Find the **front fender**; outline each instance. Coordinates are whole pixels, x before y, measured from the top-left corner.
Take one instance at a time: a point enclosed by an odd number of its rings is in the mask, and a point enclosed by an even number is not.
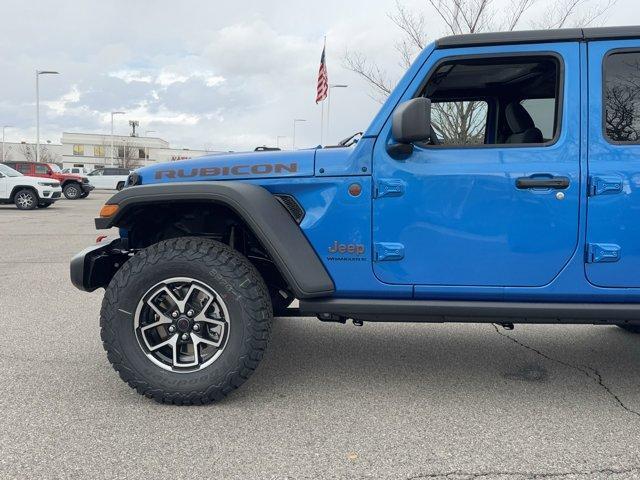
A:
[[[216,181],[212,182],[170,183],[135,186],[124,189],[108,200],[107,205],[117,205],[118,209],[111,217],[95,219],[97,229],[106,229],[126,224],[128,214],[134,206],[149,205],[156,203],[200,201],[216,203],[227,207],[236,213],[244,221],[264,247],[297,298],[308,298],[328,296],[334,292],[334,283],[302,231],[289,213],[272,194],[260,186],[239,182]]]

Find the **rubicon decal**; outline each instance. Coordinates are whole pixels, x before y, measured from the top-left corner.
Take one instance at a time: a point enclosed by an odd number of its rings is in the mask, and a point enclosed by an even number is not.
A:
[[[298,163],[292,163],[288,164],[276,163],[274,164],[240,165],[228,166],[216,166],[186,169],[181,168],[175,169],[164,169],[156,171],[155,175],[155,179],[161,179],[165,178],[169,179],[199,177],[236,176],[269,175],[273,174],[294,173],[298,172]]]

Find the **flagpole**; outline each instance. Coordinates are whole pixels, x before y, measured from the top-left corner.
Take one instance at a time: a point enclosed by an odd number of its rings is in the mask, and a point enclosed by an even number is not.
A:
[[[324,107],[326,99],[326,98],[322,100],[321,111],[321,130],[320,145],[323,146],[324,138]],[[326,36],[325,34],[324,38],[323,53],[324,54],[325,70],[326,70]],[[328,77],[327,79],[327,89],[328,87]]]
[[[324,130],[324,106],[325,102],[324,99],[321,103],[321,130],[320,145],[323,146]]]

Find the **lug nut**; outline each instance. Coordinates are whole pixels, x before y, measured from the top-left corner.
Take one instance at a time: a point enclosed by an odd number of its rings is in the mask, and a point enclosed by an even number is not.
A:
[[[174,333],[176,329],[176,327],[174,325],[170,325],[168,329],[170,333]]]
[[[198,331],[200,330],[200,326],[198,324],[194,324],[193,326],[193,330],[197,332]]]
[[[182,340],[186,340],[184,341],[188,340],[189,336],[187,333],[183,333],[182,336]]]
[[[173,311],[175,312],[171,312],[173,313],[171,314],[173,318],[177,318],[179,316],[179,312],[177,311]]]
[[[187,316],[192,317],[193,317],[194,313],[194,310],[191,309],[187,311]]]

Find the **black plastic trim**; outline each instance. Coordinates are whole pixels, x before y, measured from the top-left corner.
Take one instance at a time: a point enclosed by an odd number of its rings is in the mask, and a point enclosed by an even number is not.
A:
[[[70,264],[70,276],[72,284],[77,288],[83,291],[91,292],[101,287],[105,287],[108,283],[117,269],[114,264],[118,259],[122,264],[127,258],[121,254],[117,255],[117,260],[111,252],[112,249],[118,246],[121,240],[115,236],[85,249],[73,257]]]
[[[446,301],[427,300],[349,299],[337,299],[300,300],[300,308],[301,315],[333,316],[368,321],[395,322],[429,322],[433,323],[450,322],[504,323],[562,323],[597,324],[640,323],[640,304],[600,303],[543,303],[521,302]]]
[[[481,46],[532,43],[544,43],[560,41],[585,41],[594,40],[617,39],[640,38],[640,26],[623,26],[622,27],[578,28],[505,32],[497,32],[457,35],[440,38],[436,42],[436,48],[451,48],[471,46]]]
[[[298,299],[331,295],[335,291],[334,283],[298,225],[285,208],[269,191],[259,186],[241,182],[215,181],[217,182],[195,182],[143,185],[127,188],[114,195],[107,203],[120,205],[117,214],[111,218],[95,218],[97,229],[107,229],[121,224],[131,207],[166,202],[195,201],[207,201],[227,206],[245,221],[272,258],[276,266]]]

